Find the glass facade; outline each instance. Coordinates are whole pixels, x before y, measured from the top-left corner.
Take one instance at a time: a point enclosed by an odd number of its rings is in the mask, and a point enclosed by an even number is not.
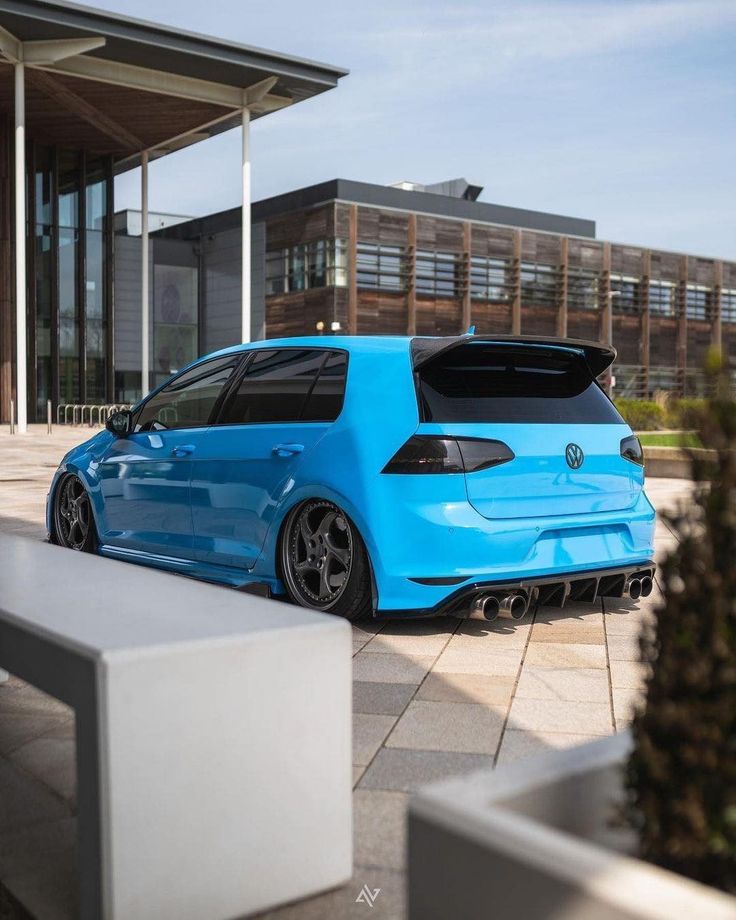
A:
[[[157,386],[199,356],[198,339],[199,314],[198,305],[199,270],[195,267],[160,264],[154,266],[153,309],[153,385]]]
[[[30,145],[28,203],[31,269],[29,291],[29,325],[36,351],[30,357],[36,372],[31,376],[30,417],[45,420],[48,399],[54,407],[66,403],[100,404],[110,400],[110,344],[112,229],[112,161],[107,158],[92,158],[80,152]]]
[[[339,239],[319,240],[266,252],[266,295],[272,295],[297,292],[309,289],[334,286],[347,286],[347,252],[346,241]]]

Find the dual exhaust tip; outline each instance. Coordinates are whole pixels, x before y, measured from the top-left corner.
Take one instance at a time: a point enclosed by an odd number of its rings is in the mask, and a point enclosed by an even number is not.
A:
[[[500,616],[517,620],[521,620],[527,612],[529,605],[529,599],[525,593],[513,591],[502,597],[491,594],[481,594],[476,597],[471,607],[470,618],[494,621]],[[649,596],[653,589],[653,578],[649,575],[630,578],[626,586],[624,593],[633,600]]]
[[[511,592],[507,596],[500,598],[494,595],[486,594],[479,595],[474,601],[471,609],[470,618],[494,621],[499,615],[516,620],[522,619],[528,610],[528,600],[525,594],[517,592]]]
[[[634,577],[629,580],[625,593],[633,600],[637,600],[641,597],[647,597],[652,593],[653,587],[653,581],[650,576],[646,575],[640,578]]]

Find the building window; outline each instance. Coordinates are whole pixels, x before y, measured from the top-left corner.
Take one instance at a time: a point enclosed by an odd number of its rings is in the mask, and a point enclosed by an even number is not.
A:
[[[702,320],[706,320],[710,318],[711,311],[712,293],[711,289],[702,285],[694,285],[688,284],[686,288],[686,314],[689,319]]]
[[[723,289],[721,295],[721,317],[723,322],[730,323],[736,323],[736,290],[730,289]]]
[[[553,308],[557,305],[558,291],[558,269],[554,266],[528,262],[521,262],[521,289],[522,303],[526,306],[536,306]]]
[[[418,293],[437,297],[452,298],[462,295],[462,257],[456,254],[444,252],[418,251],[416,257],[416,289]]]
[[[357,256],[356,261],[358,286],[366,288],[376,288],[400,291],[404,289],[406,273],[404,252],[401,247],[393,246],[372,244],[359,241],[357,245]]]
[[[155,264],[154,269],[154,298],[153,359],[154,386],[160,384],[182,368],[196,359],[198,355],[198,271],[196,267]]]
[[[666,316],[675,316],[675,287],[674,283],[661,281],[650,282],[649,289],[649,308],[651,313]]]
[[[512,296],[512,285],[508,276],[508,264],[505,260],[480,257],[472,257],[470,263],[470,290],[472,298],[492,302],[508,302]]]
[[[641,285],[639,279],[619,274],[611,274],[610,284],[612,309],[615,314],[632,315],[639,315],[641,311]]]
[[[347,261],[345,240],[319,240],[308,243],[272,250],[266,253],[266,294],[270,296],[329,286],[347,286]]]
[[[567,296],[568,308],[573,311],[599,310],[599,300],[598,277],[596,272],[581,268],[568,268],[567,279]]]

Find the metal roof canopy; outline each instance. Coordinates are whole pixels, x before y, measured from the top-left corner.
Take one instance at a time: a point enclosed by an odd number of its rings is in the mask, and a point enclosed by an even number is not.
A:
[[[38,43],[84,40],[88,45],[80,53],[54,61],[26,59],[26,64],[36,72],[36,87],[89,124],[96,108],[108,119],[101,119],[103,129],[120,118],[119,149],[114,152],[117,172],[139,166],[141,149],[148,149],[152,156],[162,155],[240,124],[243,107],[249,107],[252,119],[334,88],[348,70],[258,48],[248,46],[56,0],[0,0],[0,55],[12,41]],[[136,97],[140,98],[139,124],[146,122],[145,100],[155,101],[154,96],[171,98],[170,123],[181,129],[161,139],[137,132],[132,112]],[[110,90],[110,109],[104,109],[105,94],[99,83],[117,87],[123,101],[119,111]],[[187,114],[184,99],[194,103],[195,111]],[[143,142],[138,150],[133,143],[140,133]],[[100,39],[97,47],[90,47],[93,39]]]

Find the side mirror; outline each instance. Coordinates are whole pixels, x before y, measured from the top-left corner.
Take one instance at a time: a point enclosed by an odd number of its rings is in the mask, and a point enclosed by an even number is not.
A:
[[[123,437],[131,431],[132,427],[132,413],[128,410],[122,410],[114,413],[106,420],[106,429],[118,437]]]

